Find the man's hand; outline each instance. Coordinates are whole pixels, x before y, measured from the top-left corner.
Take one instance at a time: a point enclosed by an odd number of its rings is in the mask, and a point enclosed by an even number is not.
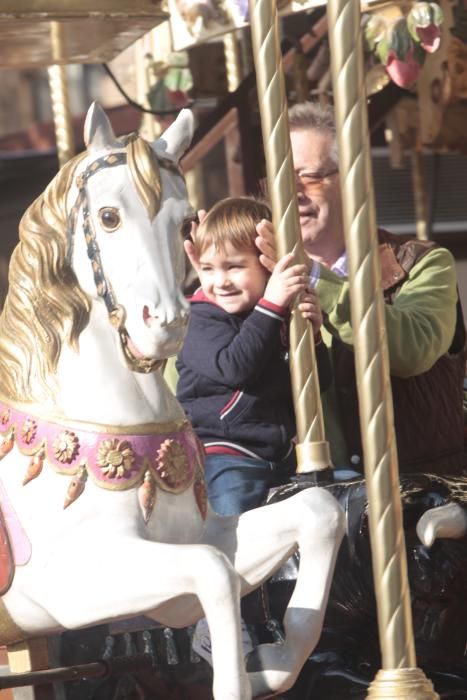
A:
[[[257,235],[255,243],[261,254],[259,257],[261,263],[269,272],[273,273],[277,260],[277,255],[275,238],[273,224],[269,221],[263,218],[256,227]]]

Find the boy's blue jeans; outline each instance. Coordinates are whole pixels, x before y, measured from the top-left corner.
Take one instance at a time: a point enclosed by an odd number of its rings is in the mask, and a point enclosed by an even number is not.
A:
[[[221,515],[236,515],[256,507],[263,505],[270,488],[287,482],[295,472],[296,464],[294,450],[290,455],[281,462],[271,462],[257,458],[233,455],[208,454],[205,458],[205,478],[208,497],[212,508]]]

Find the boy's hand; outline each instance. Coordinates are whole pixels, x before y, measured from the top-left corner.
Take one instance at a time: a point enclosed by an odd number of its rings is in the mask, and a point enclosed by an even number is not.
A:
[[[300,298],[300,301],[298,305],[298,309],[301,313],[303,317],[311,322],[313,329],[313,334],[315,337],[319,334],[321,326],[323,322],[323,318],[318,296],[317,292],[314,288],[306,287]]]
[[[199,265],[199,260],[194,247],[193,240],[200,222],[202,222],[206,215],[206,210],[199,210],[197,211],[199,223],[193,221],[191,225],[191,238],[184,241],[184,246],[185,252],[191,263],[196,272],[198,273]]]
[[[273,224],[269,221],[263,218],[256,227],[256,231],[258,235],[255,240],[255,244],[261,253],[259,259],[261,263],[269,272],[273,273],[277,260],[277,255],[275,238]]]
[[[284,256],[276,263],[263,295],[264,299],[280,307],[288,307],[294,300],[297,295],[305,290],[308,283],[308,278],[306,265],[297,264],[290,265],[294,258],[293,253],[289,253]]]

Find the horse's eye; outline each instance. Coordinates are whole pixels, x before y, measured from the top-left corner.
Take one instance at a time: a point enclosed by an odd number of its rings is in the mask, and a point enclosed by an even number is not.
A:
[[[105,231],[109,232],[113,232],[120,227],[121,221],[120,215],[118,209],[113,207],[104,207],[99,210],[98,214],[101,224]]]

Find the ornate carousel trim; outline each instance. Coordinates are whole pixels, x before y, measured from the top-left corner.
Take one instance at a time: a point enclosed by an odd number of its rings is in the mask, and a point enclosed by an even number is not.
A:
[[[65,502],[66,508],[83,492],[88,476],[98,486],[108,490],[126,490],[140,485],[139,500],[147,521],[155,504],[157,488],[172,494],[181,494],[194,484],[195,499],[204,518],[206,513],[203,467],[203,448],[187,419],[170,422],[118,427],[40,418],[10,405],[0,399],[0,460],[16,445],[21,454],[32,457],[23,479],[24,486],[39,476],[45,463],[49,464],[55,472],[72,477]]]

